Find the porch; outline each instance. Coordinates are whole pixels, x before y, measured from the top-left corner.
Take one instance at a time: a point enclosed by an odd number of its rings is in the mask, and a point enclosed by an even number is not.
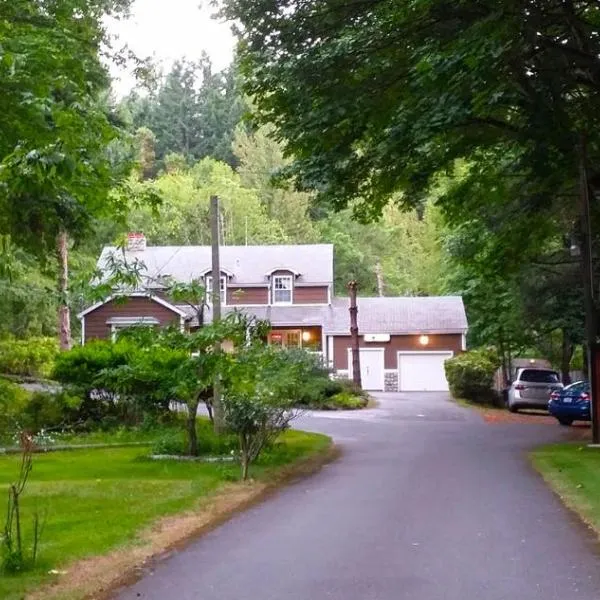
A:
[[[283,327],[273,327],[269,333],[267,340],[269,344],[281,346],[285,348],[302,348],[308,351],[323,354],[322,328],[319,326],[287,326]]]

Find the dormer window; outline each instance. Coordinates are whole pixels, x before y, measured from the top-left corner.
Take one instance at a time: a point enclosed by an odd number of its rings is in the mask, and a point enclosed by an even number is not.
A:
[[[272,304],[291,304],[293,299],[293,276],[289,275],[274,275],[272,278]]]
[[[205,281],[206,302],[209,306],[212,304],[213,290],[213,280],[211,274],[204,277]],[[227,281],[227,277],[222,275],[220,278],[220,298],[222,306],[226,305],[226,299]]]

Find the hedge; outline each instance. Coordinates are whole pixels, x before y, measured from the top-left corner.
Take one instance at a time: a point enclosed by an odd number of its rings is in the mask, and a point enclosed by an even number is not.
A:
[[[36,377],[48,377],[52,371],[55,359],[59,351],[58,343],[55,338],[39,337],[21,339],[9,338],[0,340],[0,374]]]
[[[496,403],[496,394],[493,389],[493,380],[494,374],[499,366],[498,358],[494,352],[487,350],[474,350],[459,355],[445,362],[445,371],[451,394],[458,399],[463,399],[482,404]]]

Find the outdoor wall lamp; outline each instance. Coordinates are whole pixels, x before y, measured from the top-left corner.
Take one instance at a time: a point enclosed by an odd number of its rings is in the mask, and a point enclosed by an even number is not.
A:
[[[311,335],[310,331],[303,331],[302,334],[302,339],[305,343],[306,342],[310,341],[311,337]]]
[[[429,343],[429,336],[425,335],[422,335],[419,337],[419,341],[420,345],[425,346],[427,346]]]

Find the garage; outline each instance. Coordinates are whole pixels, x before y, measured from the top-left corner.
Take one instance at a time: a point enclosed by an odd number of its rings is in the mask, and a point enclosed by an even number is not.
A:
[[[444,364],[445,360],[452,358],[453,352],[446,351],[432,352],[422,351],[420,352],[398,352],[398,387],[399,391],[448,391],[448,384],[445,375]]]
[[[385,377],[384,376],[384,364],[385,350],[382,348],[360,348],[360,366],[362,389],[370,391],[382,391],[384,388]],[[348,370],[349,376],[351,379],[353,375],[352,364],[352,350],[348,348]]]

